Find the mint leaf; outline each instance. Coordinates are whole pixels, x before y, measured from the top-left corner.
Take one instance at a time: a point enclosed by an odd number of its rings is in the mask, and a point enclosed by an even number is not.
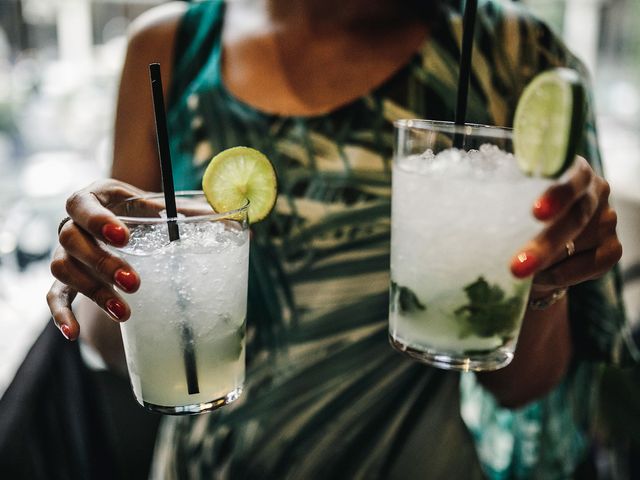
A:
[[[520,316],[523,300],[522,292],[518,291],[515,295],[510,298],[505,299],[505,292],[497,285],[491,285],[481,276],[474,282],[466,286],[464,290],[468,299],[468,304],[462,306],[455,310],[456,317],[461,324],[460,338],[474,335],[485,338],[496,336],[509,337],[515,328]]]
[[[426,311],[426,306],[421,302],[413,291],[407,287],[401,286],[395,282],[391,281],[390,291],[392,304],[398,305],[399,307],[400,313],[405,314],[412,313],[418,311]]]
[[[467,285],[464,289],[470,302],[479,304],[496,303],[501,301],[504,297],[504,292],[498,285],[490,286],[488,282],[483,277],[479,277],[477,281],[471,284]]]

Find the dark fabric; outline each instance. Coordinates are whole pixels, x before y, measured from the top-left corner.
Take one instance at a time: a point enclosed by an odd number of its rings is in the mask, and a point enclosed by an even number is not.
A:
[[[67,342],[50,321],[33,346],[10,386],[0,401],[0,478],[7,479],[50,480],[65,479],[120,479],[112,450],[101,399],[95,392],[95,385],[91,373],[84,365],[81,359],[78,344]]]

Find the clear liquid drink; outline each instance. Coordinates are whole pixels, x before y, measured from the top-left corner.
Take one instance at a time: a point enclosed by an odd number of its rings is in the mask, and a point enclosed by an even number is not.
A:
[[[534,202],[550,184],[550,180],[523,175],[511,153],[511,131],[492,127],[468,126],[458,127],[448,123],[410,120],[397,122],[396,152],[393,167],[391,269],[389,336],[393,347],[416,359],[447,369],[472,370],[490,370],[506,366],[512,357],[528,297],[530,280],[518,280],[509,272],[509,259],[542,228],[532,216],[531,209]]]
[[[161,218],[163,199],[159,198],[132,201],[120,207],[117,212],[130,229],[130,242],[119,253],[140,275],[141,285],[137,293],[125,296],[131,307],[131,318],[121,326],[130,379],[136,399],[147,408],[169,414],[194,413],[215,409],[236,399],[242,391],[245,372],[245,322],[247,297],[249,240],[245,209],[219,215],[214,213],[200,194],[177,194],[180,239],[170,243],[166,219]]]

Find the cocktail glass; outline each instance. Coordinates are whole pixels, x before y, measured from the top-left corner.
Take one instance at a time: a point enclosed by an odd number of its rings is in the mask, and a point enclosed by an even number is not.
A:
[[[467,371],[494,370],[507,365],[512,359],[526,305],[531,280],[518,280],[510,273],[509,264],[511,257],[542,228],[530,214],[534,201],[550,184],[551,180],[524,175],[519,169],[512,151],[512,131],[503,128],[421,120],[400,120],[395,123],[396,135],[393,165],[390,310],[389,335],[392,346],[410,357],[441,368]]]
[[[124,248],[113,249],[137,271],[141,279],[139,291],[125,297],[131,307],[131,317],[121,327],[128,369],[134,394],[138,402],[149,409],[167,414],[189,414],[210,411],[232,402],[241,395],[245,373],[245,325],[248,277],[249,235],[247,217],[247,206],[230,212],[214,213],[201,191],[176,193],[178,218],[169,220],[177,222],[181,239],[169,242],[164,195],[157,194],[131,199],[109,207],[130,229],[130,241]]]

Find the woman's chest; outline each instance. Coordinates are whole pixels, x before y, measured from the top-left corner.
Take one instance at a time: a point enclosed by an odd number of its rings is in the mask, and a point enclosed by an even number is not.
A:
[[[311,33],[303,28],[296,26],[259,35],[243,36],[227,34],[234,27],[231,20],[225,24],[222,37],[222,81],[228,91],[244,102],[264,112],[290,116],[308,116],[325,114],[368,94],[398,72],[420,49],[426,38],[426,28],[422,24],[410,25],[403,29],[381,32],[377,34],[336,30],[330,33]]]

